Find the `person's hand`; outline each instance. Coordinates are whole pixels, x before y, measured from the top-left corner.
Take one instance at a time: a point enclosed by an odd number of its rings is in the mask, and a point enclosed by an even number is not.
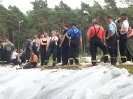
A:
[[[82,49],[82,45],[78,46]]]
[[[110,37],[106,37],[107,41],[109,38]]]
[[[108,44],[104,43],[105,46],[108,46],[106,45]]]
[[[130,38],[132,36],[128,35],[127,34],[127,38]]]

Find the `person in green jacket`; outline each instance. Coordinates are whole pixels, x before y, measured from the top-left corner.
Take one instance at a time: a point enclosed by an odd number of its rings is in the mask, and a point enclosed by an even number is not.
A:
[[[7,64],[10,64],[11,52],[12,48],[14,45],[10,42],[8,38],[6,38],[5,41],[6,41],[5,44],[5,50],[6,60]]]

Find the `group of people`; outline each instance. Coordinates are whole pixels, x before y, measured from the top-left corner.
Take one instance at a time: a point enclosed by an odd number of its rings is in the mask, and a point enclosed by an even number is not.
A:
[[[127,61],[129,61],[133,60],[133,46],[132,48],[133,42],[133,31],[131,27],[129,26],[128,17],[125,13],[124,13],[120,15],[120,20],[117,21],[121,28],[122,29],[118,30],[116,24],[113,20],[113,16],[109,15],[106,18],[106,19],[108,23],[108,28],[106,33],[104,29],[102,26],[98,25],[98,22],[95,18],[92,22],[93,26],[88,29],[87,35],[89,39],[90,45],[90,51],[92,59],[92,64],[93,66],[97,65],[96,55],[97,49],[98,46],[103,52],[103,59],[104,63],[107,63],[109,61],[108,58],[108,53],[110,56],[111,65],[116,65],[117,61],[118,51],[119,49],[121,57],[121,62],[124,63]],[[121,25],[119,21],[122,21],[122,23]]]
[[[59,31],[55,30],[56,31],[51,31],[51,35],[49,37],[47,33],[42,33],[39,38],[37,35],[34,35],[34,39],[32,40],[28,37],[26,37],[26,43],[24,51],[21,48],[20,53],[17,53],[17,49],[15,47],[12,53],[11,54],[11,50],[14,45],[10,42],[8,38],[7,38],[5,43],[4,44],[1,40],[0,43],[0,58],[3,63],[5,60],[8,65],[11,62],[15,64],[15,65],[20,64],[27,62],[30,62],[24,66],[25,69],[35,67],[39,61],[40,56],[41,66],[46,66],[48,65],[50,56],[52,55],[53,61],[53,66],[56,66],[56,63],[62,63],[62,66],[69,65],[67,64],[73,65],[75,61],[75,65],[80,65],[79,58],[78,59],[80,47],[81,49],[82,47],[82,34],[81,30],[77,28],[75,23],[72,23],[70,29],[68,25],[64,25],[63,28],[63,35],[60,34]],[[103,58],[105,63],[109,62],[108,58],[108,54],[110,55],[111,65],[116,65],[117,61],[118,51],[118,47],[121,55],[121,59],[122,63],[133,60],[133,47],[132,49],[133,41],[133,31],[129,24],[127,15],[124,13],[120,15],[122,23],[121,28],[122,29],[118,30],[116,24],[113,20],[113,16],[109,15],[106,18],[106,19],[108,23],[108,28],[106,33],[104,29],[104,28],[98,24],[98,22],[95,18],[92,22],[92,27],[90,27],[87,33],[88,40],[90,43],[90,51],[92,59],[92,65],[95,66],[97,65],[96,55],[97,51],[97,47],[99,47],[103,52]],[[118,44],[119,41],[119,46]]]
[[[39,57],[40,58],[41,64],[41,66],[47,66],[49,62],[50,57],[52,54],[53,62],[53,66],[56,66],[57,63],[63,63],[60,65],[64,66],[68,65],[68,61],[70,60],[70,64],[73,65],[74,62],[74,60],[76,65],[79,65],[78,54],[79,56],[79,50],[81,46],[82,48],[82,35],[81,30],[77,28],[75,23],[72,23],[70,29],[68,25],[64,25],[63,28],[63,35],[60,34],[59,31],[55,30],[56,31],[51,31],[51,35],[49,37],[47,33],[42,33],[39,38],[37,35],[34,35],[34,39],[32,40],[31,41],[30,37],[26,37],[26,44],[24,50],[21,49],[19,54],[18,52],[17,54],[17,49],[12,46],[14,45],[8,40],[10,39],[6,39],[6,43],[3,43],[1,40],[1,45],[0,49],[1,49],[0,53],[1,57],[1,61],[4,61],[3,58],[4,60],[3,56],[5,56],[6,56],[5,60],[7,64],[14,63],[12,64],[16,65],[24,63],[29,63],[24,66],[24,69],[35,67],[39,61]],[[7,53],[4,55],[3,54],[3,53]],[[12,50],[13,47],[13,51]]]

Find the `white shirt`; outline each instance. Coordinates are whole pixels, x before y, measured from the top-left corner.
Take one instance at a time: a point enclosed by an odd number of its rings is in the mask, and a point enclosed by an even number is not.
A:
[[[16,59],[18,55],[18,53],[17,52],[13,52],[11,57],[12,59]]]
[[[33,43],[37,44],[36,45],[37,48],[38,46],[37,40],[40,40],[38,39],[39,38],[35,39],[31,42]]]
[[[49,41],[49,44],[51,40],[57,40],[58,42],[58,37],[56,36],[52,37],[49,37],[48,43]],[[57,45],[58,45],[56,41],[55,43]]]
[[[126,33],[122,32],[119,34],[123,34],[127,33],[128,32],[129,24],[128,20],[124,20],[121,26],[121,30],[124,30],[124,28],[127,28],[127,31],[125,32]]]

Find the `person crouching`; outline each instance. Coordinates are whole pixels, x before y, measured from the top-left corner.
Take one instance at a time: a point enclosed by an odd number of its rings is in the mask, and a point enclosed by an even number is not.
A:
[[[50,57],[52,53],[53,61],[53,67],[56,66],[56,62],[57,52],[57,46],[58,38],[55,33],[57,32],[53,31],[51,33],[51,37],[49,39],[47,49],[48,47],[47,51],[45,63],[45,65],[47,65]]]
[[[30,52],[30,58],[29,63],[24,66],[23,69],[27,69],[34,68],[36,67],[38,62],[38,58],[37,55],[34,54],[34,52]]]
[[[21,64],[18,60],[19,54],[18,56],[17,49],[15,48],[12,53],[11,58],[11,63],[13,63],[13,65],[21,65]]]

